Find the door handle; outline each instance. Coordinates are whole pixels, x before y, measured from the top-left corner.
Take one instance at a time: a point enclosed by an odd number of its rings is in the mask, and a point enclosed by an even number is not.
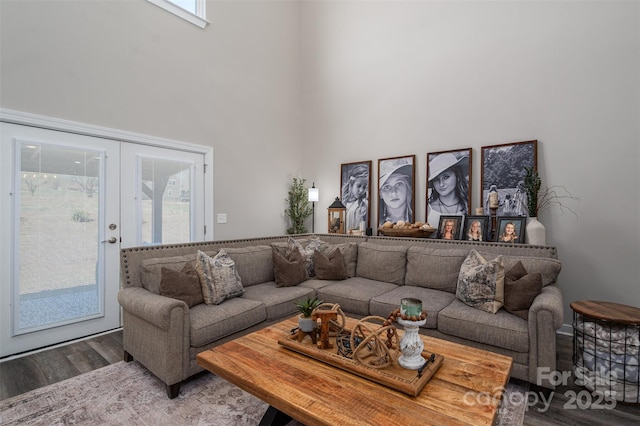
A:
[[[113,244],[117,242],[117,238],[115,237],[111,237],[107,240],[102,241],[102,243],[106,243],[107,242],[111,244]]]

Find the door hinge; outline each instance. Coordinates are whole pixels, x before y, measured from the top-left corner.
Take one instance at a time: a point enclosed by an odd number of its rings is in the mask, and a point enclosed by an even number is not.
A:
[[[203,165],[203,173],[207,173],[207,165],[205,162]]]
[[[206,225],[204,225],[204,235],[206,235]]]

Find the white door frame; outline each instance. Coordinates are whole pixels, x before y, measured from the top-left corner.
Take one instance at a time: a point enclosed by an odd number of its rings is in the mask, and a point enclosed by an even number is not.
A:
[[[139,134],[63,120],[10,110],[0,108],[0,122],[10,123],[86,136],[104,138],[119,142],[127,142],[164,148],[175,149],[196,153],[203,155],[205,164],[213,165],[213,148]],[[4,284],[4,277],[10,277],[11,265],[11,251],[13,247],[11,240],[12,231],[11,226],[12,210],[11,194],[3,189],[12,187],[12,167],[3,167],[0,171],[0,177],[2,181],[0,199],[1,203],[0,212],[0,223],[6,224],[0,227],[0,238],[8,243],[0,244],[0,276]],[[208,173],[204,174],[204,224],[207,231],[204,239],[213,241],[213,174],[210,169]],[[2,164],[13,161],[11,150],[2,146]],[[0,304],[3,310],[10,305],[10,300],[3,300],[10,291],[0,290]],[[4,348],[0,348],[0,358],[20,352],[20,349],[7,352]],[[43,342],[43,346],[57,343],[59,342]],[[8,152],[10,159],[4,158]],[[3,325],[3,329],[7,328]]]

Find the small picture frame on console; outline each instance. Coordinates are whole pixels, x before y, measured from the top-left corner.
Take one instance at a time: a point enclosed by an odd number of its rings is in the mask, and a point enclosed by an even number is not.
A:
[[[490,216],[465,216],[464,226],[461,239],[467,241],[489,241],[490,223]]]
[[[520,243],[524,245],[526,221],[526,217],[518,216],[503,216],[497,218],[495,241],[506,243]]]
[[[441,239],[454,240],[460,240],[460,233],[464,216],[446,215],[441,215],[440,218],[438,227],[437,238]]]

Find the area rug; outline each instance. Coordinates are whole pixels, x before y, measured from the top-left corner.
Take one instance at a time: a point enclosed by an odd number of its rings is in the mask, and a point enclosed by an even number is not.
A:
[[[212,425],[219,426],[258,425],[268,406],[260,400],[219,377],[205,372],[194,377],[182,385],[179,396],[172,400],[167,398],[164,384],[137,362],[126,363],[122,361],[106,367],[7,399],[0,402],[0,425],[166,425]],[[524,404],[511,404],[509,394],[516,392],[526,393],[526,389],[510,383],[506,390],[504,401],[499,416],[499,425],[522,425],[525,408]],[[302,426],[297,421],[291,421],[288,426]]]

